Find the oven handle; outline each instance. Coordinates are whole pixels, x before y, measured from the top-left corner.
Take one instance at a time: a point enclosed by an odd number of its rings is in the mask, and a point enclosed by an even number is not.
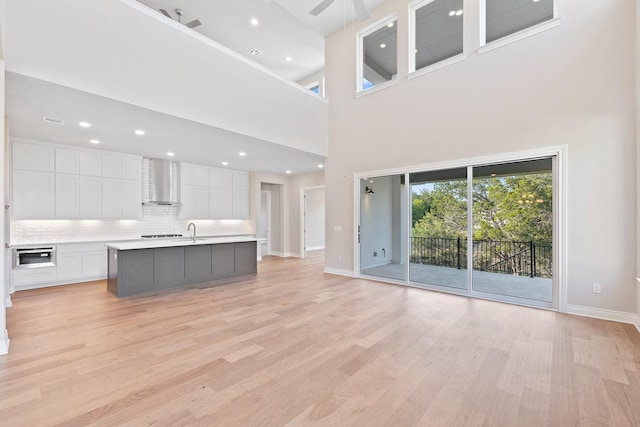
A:
[[[16,253],[19,254],[41,253],[52,253],[56,250],[53,248],[45,248],[41,249],[16,249]]]

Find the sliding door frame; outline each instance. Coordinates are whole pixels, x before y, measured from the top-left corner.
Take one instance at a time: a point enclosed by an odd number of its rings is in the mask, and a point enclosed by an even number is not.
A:
[[[567,213],[567,145],[562,145],[529,150],[425,164],[406,167],[355,173],[353,182],[354,196],[354,212],[353,243],[354,277],[362,278],[424,289],[428,289],[479,298],[556,310],[563,312],[567,312],[567,221],[566,217]],[[409,257],[410,251],[411,209],[406,209],[406,226],[404,231],[406,239],[405,258],[405,280],[397,280],[365,275],[361,273],[360,251],[359,237],[360,233],[360,202],[361,198],[360,180],[364,178],[397,175],[405,175],[404,198],[407,204],[411,199],[411,186],[409,180],[409,174],[417,172],[426,172],[446,169],[466,167],[468,172],[467,181],[468,200],[467,211],[468,234],[472,229],[473,167],[539,159],[541,158],[552,158],[553,188],[553,281],[553,304],[538,304],[533,300],[489,294],[473,291],[472,284],[473,268],[467,275],[467,291],[458,290],[436,285],[418,286],[410,281],[410,268]],[[473,251],[467,251],[468,267],[473,265]]]

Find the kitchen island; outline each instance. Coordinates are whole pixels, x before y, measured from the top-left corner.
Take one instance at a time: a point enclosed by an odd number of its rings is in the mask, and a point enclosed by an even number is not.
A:
[[[122,297],[235,277],[257,274],[257,240],[251,237],[241,236],[226,237],[197,238],[195,242],[190,238],[112,243],[107,244],[108,254],[108,270],[107,291],[118,297]]]

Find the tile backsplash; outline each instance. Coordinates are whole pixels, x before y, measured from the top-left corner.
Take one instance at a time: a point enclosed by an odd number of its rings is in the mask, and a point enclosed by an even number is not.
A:
[[[254,234],[249,220],[185,220],[178,218],[180,208],[167,206],[142,206],[142,218],[138,220],[23,220],[10,221],[10,243],[14,245],[22,244],[120,240],[139,239],[141,235],[152,234],[181,234],[188,236],[187,226],[191,222],[195,222],[198,236],[245,234]]]

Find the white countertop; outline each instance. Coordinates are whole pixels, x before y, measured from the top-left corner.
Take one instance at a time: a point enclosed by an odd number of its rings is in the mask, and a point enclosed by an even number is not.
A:
[[[107,239],[83,241],[57,241],[35,242],[19,242],[10,244],[11,248],[24,248],[39,247],[63,245],[88,244],[95,244],[100,243],[108,245],[111,243],[116,244],[143,242],[150,240],[155,241],[172,241],[180,238],[161,238],[155,239],[125,238],[117,239],[110,238],[112,239]],[[220,235],[206,236],[201,236],[204,238],[208,238],[212,239],[217,238],[245,238],[243,237],[253,238],[255,234],[245,234]],[[184,239],[188,239],[188,237],[183,237]]]
[[[257,241],[256,237],[240,236],[225,236],[221,237],[199,237],[194,244],[192,239],[188,237],[169,239],[149,239],[134,241],[111,242],[106,244],[107,248],[122,250],[147,249],[153,248],[176,247],[183,246],[204,245],[228,243],[245,242]]]

